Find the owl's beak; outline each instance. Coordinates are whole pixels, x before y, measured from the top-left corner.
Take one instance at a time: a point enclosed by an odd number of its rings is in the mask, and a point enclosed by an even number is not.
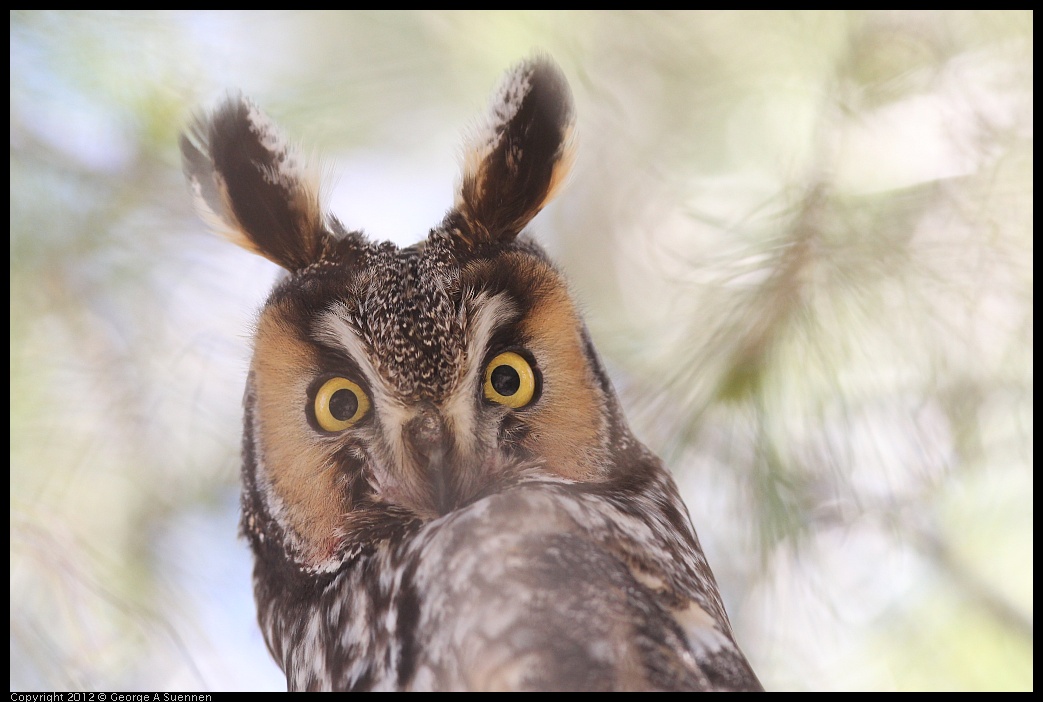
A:
[[[403,425],[403,437],[411,455],[418,466],[426,473],[435,506],[442,515],[452,510],[454,506],[450,488],[451,477],[447,473],[449,467],[447,459],[453,443],[450,431],[440,413],[435,406],[429,403],[423,403],[418,408],[414,417]]]

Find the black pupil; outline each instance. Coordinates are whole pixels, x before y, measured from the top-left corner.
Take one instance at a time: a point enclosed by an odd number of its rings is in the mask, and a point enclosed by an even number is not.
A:
[[[507,397],[514,395],[520,389],[521,379],[517,371],[512,367],[508,365],[500,365],[493,369],[490,378],[492,386],[499,395]]]
[[[345,421],[350,420],[354,416],[358,409],[358,399],[355,393],[348,389],[342,389],[335,392],[330,399],[329,404],[329,410],[331,415],[336,419],[340,421]]]

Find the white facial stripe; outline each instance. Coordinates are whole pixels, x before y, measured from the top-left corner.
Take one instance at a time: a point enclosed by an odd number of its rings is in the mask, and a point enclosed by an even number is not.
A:
[[[393,464],[403,465],[406,460],[406,450],[401,437],[402,426],[412,417],[412,413],[396,397],[393,390],[371,362],[364,342],[346,320],[348,313],[345,305],[337,304],[324,314],[318,325],[320,339],[346,353],[358,366],[364,376],[373,395],[373,405],[379,407],[380,421],[384,429]],[[377,462],[374,466],[373,476],[378,484],[378,489],[384,486],[389,477],[385,473],[386,468]]]
[[[484,371],[482,365],[492,336],[499,327],[516,316],[515,306],[502,293],[488,298],[484,292],[465,303],[464,310],[477,308],[477,313],[470,321],[468,335],[470,342],[467,349],[466,370],[459,383],[452,391],[445,404],[444,411],[448,420],[453,424],[458,445],[465,453],[472,453],[475,449],[476,437],[473,394],[478,385],[478,379]]]
[[[318,326],[320,340],[343,351],[357,364],[375,395],[384,399],[391,398],[391,391],[370,360],[370,354],[360,337],[346,320],[348,313],[345,305],[341,303],[333,306],[330,310],[323,314]]]

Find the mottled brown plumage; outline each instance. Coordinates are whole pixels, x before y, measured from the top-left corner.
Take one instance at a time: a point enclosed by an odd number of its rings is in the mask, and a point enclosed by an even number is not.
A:
[[[486,125],[470,140],[455,205],[424,241],[403,250],[347,231],[320,207],[317,186],[271,123],[245,98],[231,98],[213,114],[198,121],[181,141],[187,175],[204,216],[231,239],[288,270],[261,310],[244,405],[242,529],[255,555],[254,582],[261,628],[292,689],[411,690],[678,690],[759,689],[759,682],[735,643],[714,579],[674,483],[658,459],[633,437],[568,291],[565,279],[523,229],[555,193],[568,167],[573,104],[564,77],[550,61],[536,58],[513,69],[494,99]]]

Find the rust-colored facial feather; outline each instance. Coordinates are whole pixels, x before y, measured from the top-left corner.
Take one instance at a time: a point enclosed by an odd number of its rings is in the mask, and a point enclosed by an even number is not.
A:
[[[270,494],[270,507],[282,514],[292,544],[303,562],[318,563],[331,558],[335,553],[343,516],[350,507],[344,487],[351,469],[337,460],[337,446],[318,438],[307,418],[308,386],[323,366],[313,344],[301,337],[297,328],[286,321],[286,305],[274,304],[261,314],[255,338],[255,352],[251,368],[251,375],[257,402],[255,435],[263,461],[256,466],[258,486]]]

